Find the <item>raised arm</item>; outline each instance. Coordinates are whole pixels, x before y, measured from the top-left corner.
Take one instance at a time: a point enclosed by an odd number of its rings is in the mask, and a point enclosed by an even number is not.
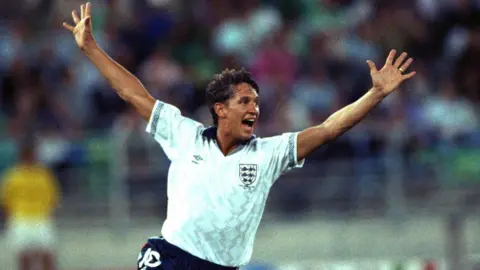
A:
[[[85,5],[81,5],[81,13],[79,17],[76,11],[72,11],[72,15],[75,27],[63,22],[64,27],[73,33],[75,39],[77,44],[84,53],[92,62],[121,98],[134,106],[141,116],[148,121],[152,112],[156,100],[151,96],[137,77],[136,77],[106,54],[98,45],[93,36],[91,18],[91,3]]]
[[[370,68],[373,85],[371,89],[363,96],[355,102],[345,107],[331,115],[324,123],[307,129],[299,133],[297,140],[297,159],[302,160],[320,146],[334,140],[340,136],[358,123],[379,103],[399,86],[404,81],[413,77],[416,73],[412,72],[405,75],[401,74],[406,71],[413,61],[411,58],[404,62],[408,54],[403,53],[394,61],[396,51],[392,50],[387,58],[386,62],[382,69],[378,70],[373,62],[369,60],[367,62]]]

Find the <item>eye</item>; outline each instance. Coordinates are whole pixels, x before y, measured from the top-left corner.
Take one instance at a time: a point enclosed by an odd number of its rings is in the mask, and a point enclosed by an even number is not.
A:
[[[240,105],[241,104],[245,104],[243,105],[248,104],[249,100],[247,98],[243,98],[239,100]]]

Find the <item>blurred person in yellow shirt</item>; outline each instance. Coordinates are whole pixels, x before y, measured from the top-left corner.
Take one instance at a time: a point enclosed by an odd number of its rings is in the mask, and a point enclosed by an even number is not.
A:
[[[9,247],[11,248],[17,259],[18,269],[22,270],[39,269],[43,269],[48,270],[55,269],[55,257],[54,252],[55,234],[54,221],[53,212],[57,205],[59,198],[59,194],[57,181],[50,169],[37,162],[36,155],[36,150],[34,140],[25,140],[19,144],[19,159],[17,163],[6,171],[1,183],[0,196],[1,201],[7,216],[7,228],[6,235],[10,243]]]

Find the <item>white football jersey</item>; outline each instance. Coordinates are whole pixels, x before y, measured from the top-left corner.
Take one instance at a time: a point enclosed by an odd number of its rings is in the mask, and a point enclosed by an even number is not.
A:
[[[264,211],[265,204],[270,188],[278,177],[290,169],[303,166],[303,160],[297,163],[296,148],[297,133],[288,133],[268,138],[252,138],[225,157],[216,143],[216,127],[205,128],[202,124],[181,115],[180,111],[172,105],[157,101],[146,129],[161,146],[171,162],[168,175],[167,194],[168,198],[167,217],[163,225],[162,234],[167,241],[200,258],[223,266],[243,266],[251,260],[255,235]]]

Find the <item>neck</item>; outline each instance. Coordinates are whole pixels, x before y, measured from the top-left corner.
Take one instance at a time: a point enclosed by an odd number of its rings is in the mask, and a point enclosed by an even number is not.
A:
[[[218,144],[222,153],[226,156],[234,150],[239,144],[239,142],[233,138],[231,133],[227,132],[223,129],[221,128],[217,128],[217,133],[216,135]]]

